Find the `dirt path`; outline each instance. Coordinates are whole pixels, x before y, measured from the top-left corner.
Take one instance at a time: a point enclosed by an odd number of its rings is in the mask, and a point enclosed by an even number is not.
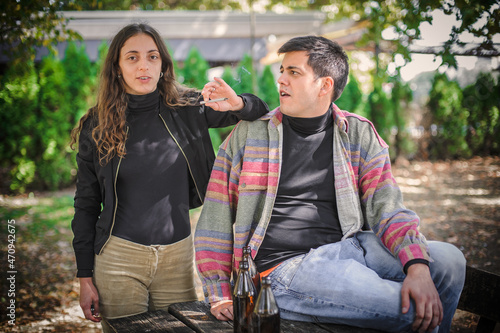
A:
[[[441,162],[417,162],[397,161],[394,165],[394,175],[402,190],[407,207],[417,212],[421,218],[421,230],[428,239],[444,241],[454,244],[464,253],[469,265],[500,274],[500,240],[498,236],[500,228],[500,157],[489,157],[487,158],[476,158],[465,161]],[[100,326],[83,319],[83,315],[78,305],[78,280],[73,278],[74,264],[73,254],[68,242],[54,245],[58,250],[55,259],[67,264],[57,266],[63,273],[58,272],[59,280],[57,295],[61,300],[61,306],[43,314],[44,319],[37,321],[29,320],[14,328],[0,324],[0,331],[27,332],[99,332]],[[457,311],[451,332],[473,332],[477,321],[477,317],[461,311]],[[33,260],[40,260],[37,256]],[[44,249],[43,244],[39,248]]]

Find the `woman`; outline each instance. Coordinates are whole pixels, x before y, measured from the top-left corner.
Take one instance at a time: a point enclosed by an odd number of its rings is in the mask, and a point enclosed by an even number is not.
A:
[[[207,83],[201,93],[181,86],[175,80],[173,62],[158,32],[146,24],[132,24],[123,28],[112,40],[101,74],[97,103],[82,118],[72,133],[72,147],[78,140],[79,150],[77,156],[78,168],[74,218],[72,222],[74,237],[73,243],[80,282],[80,305],[86,318],[96,322],[104,318],[112,319],[167,307],[171,303],[197,299],[194,285],[193,248],[189,218],[189,209],[201,205],[215,156],[208,132],[208,127],[222,127],[234,124],[240,119],[253,120],[268,112],[267,105],[253,95],[245,94],[238,96],[222,79]],[[208,102],[223,97],[228,100],[217,102]],[[208,105],[199,105],[202,98]],[[105,331],[109,328],[103,323]]]

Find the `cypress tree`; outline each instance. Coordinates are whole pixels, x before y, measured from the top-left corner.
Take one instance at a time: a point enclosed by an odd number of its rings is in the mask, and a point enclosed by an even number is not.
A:
[[[258,84],[259,92],[259,97],[268,104],[270,111],[279,106],[279,94],[276,81],[269,65],[264,67],[262,74],[259,79],[259,86]]]

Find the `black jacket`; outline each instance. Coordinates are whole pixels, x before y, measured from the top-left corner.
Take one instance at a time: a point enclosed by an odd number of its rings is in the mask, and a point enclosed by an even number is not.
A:
[[[94,254],[100,254],[112,233],[117,203],[115,184],[121,161],[117,156],[104,166],[100,166],[96,146],[91,134],[94,125],[93,119],[89,118],[84,122],[79,139],[79,150],[76,157],[78,168],[75,199],[74,205],[75,213],[72,223],[72,227],[74,235],[73,246],[75,253],[78,272],[76,277],[91,277],[94,265]],[[199,207],[203,202],[215,156],[208,129],[218,127],[224,127],[235,124],[239,120],[255,120],[269,111],[267,105],[255,96],[250,94],[241,94],[246,107],[237,112],[218,112],[208,107],[190,106],[173,109],[160,102],[160,116],[170,134],[179,147],[186,160],[190,174],[190,197],[189,208]]]

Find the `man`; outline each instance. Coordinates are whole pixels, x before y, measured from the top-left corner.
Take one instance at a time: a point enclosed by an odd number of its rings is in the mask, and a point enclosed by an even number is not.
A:
[[[418,229],[419,220],[417,215],[403,206],[401,193],[392,175],[388,147],[368,120],[341,110],[333,103],[342,93],[348,77],[348,58],[339,45],[322,37],[309,36],[294,38],[283,45],[277,53],[284,54],[279,81],[280,107],[254,122],[240,122],[218,151],[195,237],[196,259],[206,298],[211,304],[211,312],[221,320],[232,320],[232,309],[230,275],[241,259],[243,247],[248,244],[261,275],[269,275],[272,279],[272,285],[283,319],[337,323],[378,329],[392,332],[431,331],[439,326],[439,332],[449,331],[465,278],[465,261],[461,252],[452,245],[439,242],[427,242]]]

